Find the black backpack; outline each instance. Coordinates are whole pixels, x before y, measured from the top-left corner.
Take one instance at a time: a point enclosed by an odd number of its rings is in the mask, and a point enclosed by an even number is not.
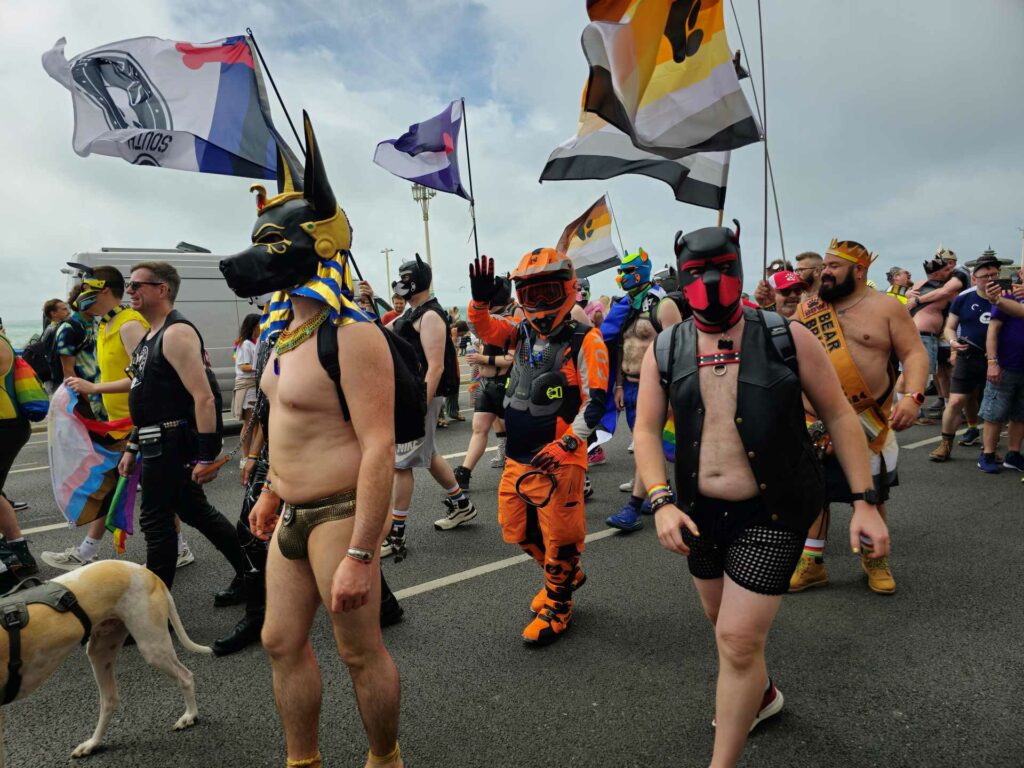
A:
[[[411,344],[383,326],[377,324],[387,341],[392,358],[395,376],[394,409],[393,414],[396,444],[409,443],[424,437],[427,405],[425,380],[418,375],[418,362],[415,350]],[[350,422],[351,416],[340,382],[340,368],[338,360],[337,328],[331,323],[323,323],[317,330],[317,350],[320,363],[334,384],[344,418]]]
[[[57,325],[51,325],[46,328],[41,336],[33,339],[30,343],[25,346],[21,356],[33,369],[37,377],[41,383],[47,383],[52,381],[52,372],[50,362],[50,356],[55,346],[56,333]]]
[[[57,350],[56,337],[60,326],[59,324],[51,336],[51,340],[47,349],[47,364],[50,371],[48,381],[55,384],[60,384],[65,377],[59,354]],[[62,325],[66,323],[70,327],[73,350],[72,356],[77,355],[86,344],[88,336],[86,329],[82,324],[70,316]]]

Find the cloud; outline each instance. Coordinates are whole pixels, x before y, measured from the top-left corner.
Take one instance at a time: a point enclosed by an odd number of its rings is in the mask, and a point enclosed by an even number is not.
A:
[[[255,215],[247,180],[135,167],[108,157],[78,158],[72,151],[69,95],[43,73],[38,56],[64,34],[70,55],[110,41],[149,34],[199,42],[254,29],[294,118],[310,111],[336,193],[353,222],[358,262],[381,293],[387,290],[381,248],[393,248],[392,265],[423,249],[423,223],[408,184],[371,164],[375,144],[434,114],[453,98],[466,96],[481,249],[509,270],[526,250],[553,243],[565,225],[608,189],[627,250],[643,245],[659,264],[669,262],[674,232],[715,224],[716,212],[677,204],[666,186],[647,178],[623,177],[605,182],[536,182],[549,152],[574,132],[586,67],[578,41],[587,17],[583,1],[526,0],[510,3],[459,0],[217,3],[111,0],[102,4],[6,0],[0,7],[0,87],[10,108],[0,128],[8,172],[0,201],[14,223],[0,240],[0,315],[34,319],[43,300],[64,290],[59,269],[75,252],[109,246],[169,247],[184,239],[226,254],[243,247]],[[1006,257],[1019,254],[1023,104],[1003,83],[1024,63],[1019,41],[1024,12],[1016,3],[974,4],[966,21],[963,3],[840,4],[797,0],[765,9],[769,130],[788,255],[825,247],[833,236],[853,237],[882,254],[881,266],[900,264],[915,270],[940,241],[968,258],[990,245]],[[467,207],[460,199],[439,194],[431,204],[431,242],[439,289],[445,297],[467,296],[466,265],[473,253]],[[754,145],[734,153],[725,219],[741,219],[749,288],[762,252],[761,153]],[[759,73],[755,5],[743,0],[736,3],[755,76]],[[595,294],[614,292],[611,274],[593,280]],[[768,257],[779,255],[772,213]],[[740,47],[735,25],[729,17],[730,41]],[[275,122],[288,135],[287,123],[278,109]]]

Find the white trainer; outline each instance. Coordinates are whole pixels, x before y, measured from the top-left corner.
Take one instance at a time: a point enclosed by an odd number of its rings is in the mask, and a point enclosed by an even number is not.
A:
[[[629,493],[632,491],[633,485],[633,481],[632,480],[622,483],[618,487],[619,491]]]
[[[176,568],[180,568],[192,563],[196,560],[186,542],[183,549],[179,550],[176,563]]]
[[[73,546],[62,552],[42,552],[40,556],[43,562],[52,567],[66,571],[72,571],[84,565],[96,562],[98,561],[98,554],[88,559],[82,557],[79,552],[77,547]]]
[[[434,522],[435,528],[439,530],[450,530],[458,526],[471,520],[477,516],[477,510],[473,502],[467,499],[457,504],[449,498],[445,498],[445,503],[449,510],[444,517]]]

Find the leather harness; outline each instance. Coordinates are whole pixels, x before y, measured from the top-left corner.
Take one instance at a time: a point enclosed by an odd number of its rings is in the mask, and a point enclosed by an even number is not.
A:
[[[29,624],[28,606],[34,604],[46,605],[59,613],[72,612],[83,626],[81,645],[85,645],[91,636],[92,622],[78,602],[76,595],[61,583],[51,581],[43,582],[36,578],[27,578],[0,597],[0,626],[7,631],[9,638],[8,676],[0,706],[8,704],[16,698],[20,690],[22,680],[21,637],[21,630]]]

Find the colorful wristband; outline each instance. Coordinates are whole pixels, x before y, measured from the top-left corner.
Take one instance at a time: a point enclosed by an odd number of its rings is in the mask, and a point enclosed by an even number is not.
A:
[[[269,479],[264,479],[263,486],[260,493],[274,493],[272,483]]]
[[[647,495],[649,501],[653,501],[657,496],[664,495],[671,495],[671,488],[666,484],[658,484],[649,488]]]

